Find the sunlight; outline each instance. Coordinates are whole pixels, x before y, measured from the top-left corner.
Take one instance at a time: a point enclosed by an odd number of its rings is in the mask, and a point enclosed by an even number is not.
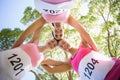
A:
[[[89,10],[88,3],[90,2],[85,2],[87,3],[82,3],[81,7],[80,8],[80,15],[84,16],[88,14]]]
[[[35,80],[35,77],[33,73],[29,72],[27,74],[26,72],[26,76],[21,80]]]

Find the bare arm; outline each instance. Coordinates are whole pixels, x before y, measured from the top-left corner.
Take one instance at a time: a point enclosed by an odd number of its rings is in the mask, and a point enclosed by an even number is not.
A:
[[[41,63],[43,65],[55,66],[63,64],[65,62],[55,60],[50,58],[48,58],[44,59]]]
[[[67,23],[75,28],[80,34],[84,39],[94,50],[98,51],[98,50],[94,41],[91,37],[89,33],[84,29],[82,24],[76,20],[71,16],[69,16],[69,18],[67,22]]]
[[[81,41],[80,46],[90,47],[90,46],[87,42],[83,37],[81,34]]]
[[[68,71],[72,69],[72,68],[69,62],[59,62],[62,63],[62,64],[54,66],[51,66],[44,64],[42,66],[47,72],[52,73],[59,73]]]
[[[34,43],[38,44],[39,42],[40,35],[39,35],[41,31],[41,28],[38,28],[34,33],[32,39],[28,42],[30,43]]]
[[[14,43],[12,48],[14,48],[20,46],[27,37],[33,33],[37,31],[35,30],[42,28],[43,26],[46,22],[43,18],[42,16],[41,18],[40,18],[37,20],[26,29],[20,36],[15,43]]]

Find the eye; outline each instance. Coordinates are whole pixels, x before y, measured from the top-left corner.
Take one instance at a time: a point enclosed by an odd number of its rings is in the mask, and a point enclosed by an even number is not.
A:
[[[57,44],[54,44],[54,48],[56,45]]]
[[[58,37],[58,35],[54,35],[57,37]]]
[[[62,37],[62,34],[60,34],[60,37]]]
[[[50,45],[50,42],[47,44]]]

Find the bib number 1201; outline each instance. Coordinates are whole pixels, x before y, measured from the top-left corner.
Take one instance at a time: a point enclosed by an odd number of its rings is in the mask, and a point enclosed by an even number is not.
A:
[[[84,76],[88,78],[88,79],[92,79],[90,78],[92,74],[94,69],[95,69],[95,65],[99,63],[98,60],[96,60],[92,58],[91,57],[91,62],[88,62],[84,70],[85,72],[84,71]]]
[[[23,63],[21,63],[21,58],[19,58],[17,54],[12,54],[8,59],[11,65],[13,66],[13,70],[16,72],[15,76],[16,76],[22,72],[23,71],[25,70],[21,68],[23,67]]]

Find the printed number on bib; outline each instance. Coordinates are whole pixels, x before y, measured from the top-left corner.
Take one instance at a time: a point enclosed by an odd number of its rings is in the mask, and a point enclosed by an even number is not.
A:
[[[44,12],[50,14],[54,15],[59,14],[64,12],[64,10],[53,10],[47,9],[43,9]]]
[[[13,69],[16,73],[15,76],[16,76],[22,72],[23,71],[25,70],[21,67],[23,67],[23,63],[21,63],[21,58],[19,58],[17,54],[12,54],[8,59],[10,63],[13,67]]]
[[[99,63],[98,61],[92,58],[91,57],[91,62],[89,62],[87,63],[85,68],[84,71],[84,76],[88,78],[88,79],[92,79],[90,78],[92,74],[94,69],[95,69],[95,65]]]

